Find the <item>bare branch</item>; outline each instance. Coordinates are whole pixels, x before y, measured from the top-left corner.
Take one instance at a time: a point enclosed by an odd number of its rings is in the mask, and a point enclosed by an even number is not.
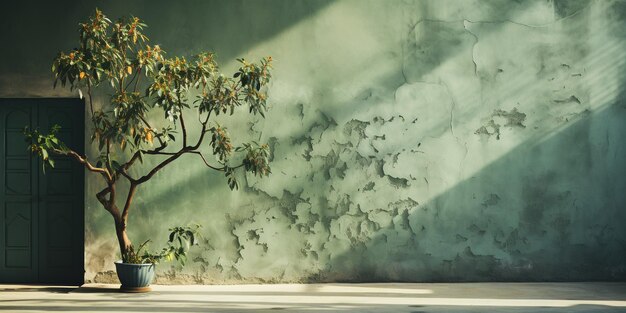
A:
[[[136,180],[129,175],[124,168],[123,168],[118,171],[118,173],[119,173],[126,178],[132,183],[136,182]]]
[[[183,138],[183,148],[187,147],[187,133],[184,121],[183,114],[183,110],[181,109],[179,116],[182,130]]]
[[[142,76],[138,74],[142,73],[141,72],[141,69],[143,68],[139,67],[137,71],[138,76],[136,80],[135,81],[134,90],[132,91],[136,92],[137,90],[138,85],[140,80]]]
[[[109,173],[113,173],[113,172],[110,165],[110,141],[108,137],[106,140],[106,160],[105,164],[107,169],[108,169]]]
[[[131,159],[121,166],[122,171],[119,171],[123,174],[125,174],[125,172],[123,172],[127,169],[139,158],[141,151],[136,151],[131,158]],[[128,178],[128,177],[129,176],[125,175],[124,176]]]
[[[139,158],[142,153],[145,154],[153,155],[157,154],[166,155],[172,155],[176,153],[173,153],[163,152],[161,151],[167,147],[167,143],[162,141],[161,140],[161,145],[158,147],[152,150],[139,150],[134,153],[130,160],[121,166],[122,169],[125,170],[131,167],[134,163]],[[128,178],[129,176],[127,175],[123,175]]]
[[[86,158],[81,156],[73,150],[65,151],[57,149],[54,149],[53,152],[57,154],[63,155],[70,156],[74,158],[80,163],[84,165],[89,171],[103,174],[107,180],[108,181],[112,181],[112,178],[109,171],[106,169],[93,166]]]
[[[184,109],[185,108],[181,107],[179,117],[182,131],[183,141],[182,143],[183,149],[187,147],[187,133],[184,120],[183,113]],[[182,104],[181,97],[180,88],[180,84],[176,84],[176,96],[179,104]]]
[[[148,122],[146,121],[142,115],[138,115],[138,116],[141,120],[148,128],[152,129],[152,128]]]
[[[147,181],[151,178],[160,170],[168,164],[175,160],[187,151],[184,149],[182,149],[176,153],[160,163],[155,167],[147,174],[136,180],[136,184],[141,184]]]
[[[211,112],[210,110],[207,114],[206,118],[205,118],[204,122],[201,123],[204,125],[206,125],[207,124],[211,114]]]
[[[188,153],[196,154],[200,156],[206,166],[212,169],[219,171],[224,171],[225,167],[221,167],[221,168],[210,165],[200,151],[189,151]]]
[[[243,163],[239,165],[231,168],[232,169],[236,169],[240,168],[244,166],[244,164]]]
[[[92,95],[91,88],[91,83],[89,79],[88,80],[88,88],[87,93],[89,98],[89,102],[91,114],[92,122],[94,118],[94,111]]]
[[[211,111],[209,111],[205,120],[202,124],[202,128],[200,132],[200,137],[199,137],[197,142],[195,146],[190,147],[190,150],[197,150],[200,146],[204,138],[207,131],[207,124],[211,114]]]
[[[155,155],[174,155],[178,152],[166,152],[155,150],[146,150],[144,151],[142,150],[144,154]]]
[[[123,91],[126,91],[133,81],[137,78],[140,71],[140,67],[138,71],[137,69],[134,74],[131,78],[127,83]],[[136,83],[135,85],[135,90],[136,88]]]

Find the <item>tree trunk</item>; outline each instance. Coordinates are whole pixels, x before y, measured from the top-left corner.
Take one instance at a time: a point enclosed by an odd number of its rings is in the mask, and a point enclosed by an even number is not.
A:
[[[120,219],[116,219],[115,223],[116,233],[117,237],[121,255],[123,260],[125,254],[129,251],[131,244],[131,242],[127,235],[125,223]]]
[[[125,209],[122,214],[119,209],[115,204],[115,185],[111,182],[108,187],[99,192],[96,196],[105,209],[111,214],[114,220],[117,238],[122,259],[122,261],[127,253],[131,248],[131,242],[126,231],[126,225],[128,210],[136,186],[132,185],[129,191],[129,195],[125,205]],[[109,199],[105,199],[107,194],[109,194]]]

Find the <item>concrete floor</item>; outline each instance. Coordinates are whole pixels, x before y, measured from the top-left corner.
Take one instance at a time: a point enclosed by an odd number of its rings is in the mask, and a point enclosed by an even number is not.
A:
[[[145,294],[132,294],[118,293],[116,285],[87,284],[79,288],[51,286],[0,285],[0,312],[203,312],[403,312],[412,313],[435,312],[626,312],[626,283],[466,283],[444,284],[386,284],[339,284],[275,285],[153,286],[153,292]]]

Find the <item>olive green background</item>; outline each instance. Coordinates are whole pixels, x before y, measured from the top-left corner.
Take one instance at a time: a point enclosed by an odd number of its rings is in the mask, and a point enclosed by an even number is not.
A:
[[[222,121],[239,142],[254,139],[271,144],[273,175],[262,180],[240,174],[241,190],[230,193],[222,176],[205,168],[199,158],[187,155],[139,188],[129,224],[130,236],[136,243],[151,238],[155,249],[166,237],[168,226],[200,222],[205,239],[186,268],[160,264],[158,283],[219,283],[345,281],[538,281],[623,280],[626,276],[626,122],[626,1],[367,1],[237,0],[233,1],[24,1],[0,6],[0,97],[78,96],[61,89],[53,90],[49,64],[58,51],[71,49],[77,42],[76,24],[98,7],[112,18],[127,14],[139,16],[150,26],[146,33],[172,55],[188,55],[205,50],[216,52],[225,72],[236,70],[235,58],[257,59],[270,54],[276,60],[267,119],[248,118],[245,109]],[[118,258],[112,219],[99,205],[93,194],[102,187],[99,177],[86,173],[85,239],[86,281],[114,281],[113,262]],[[106,103],[106,92],[98,94],[98,103]]]

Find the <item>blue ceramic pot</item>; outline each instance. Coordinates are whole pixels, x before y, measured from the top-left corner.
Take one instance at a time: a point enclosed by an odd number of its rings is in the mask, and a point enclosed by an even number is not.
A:
[[[115,263],[118,277],[122,285],[121,289],[130,288],[137,288],[146,287],[150,285],[154,277],[154,264],[136,264],[122,263],[122,261],[116,261]]]

